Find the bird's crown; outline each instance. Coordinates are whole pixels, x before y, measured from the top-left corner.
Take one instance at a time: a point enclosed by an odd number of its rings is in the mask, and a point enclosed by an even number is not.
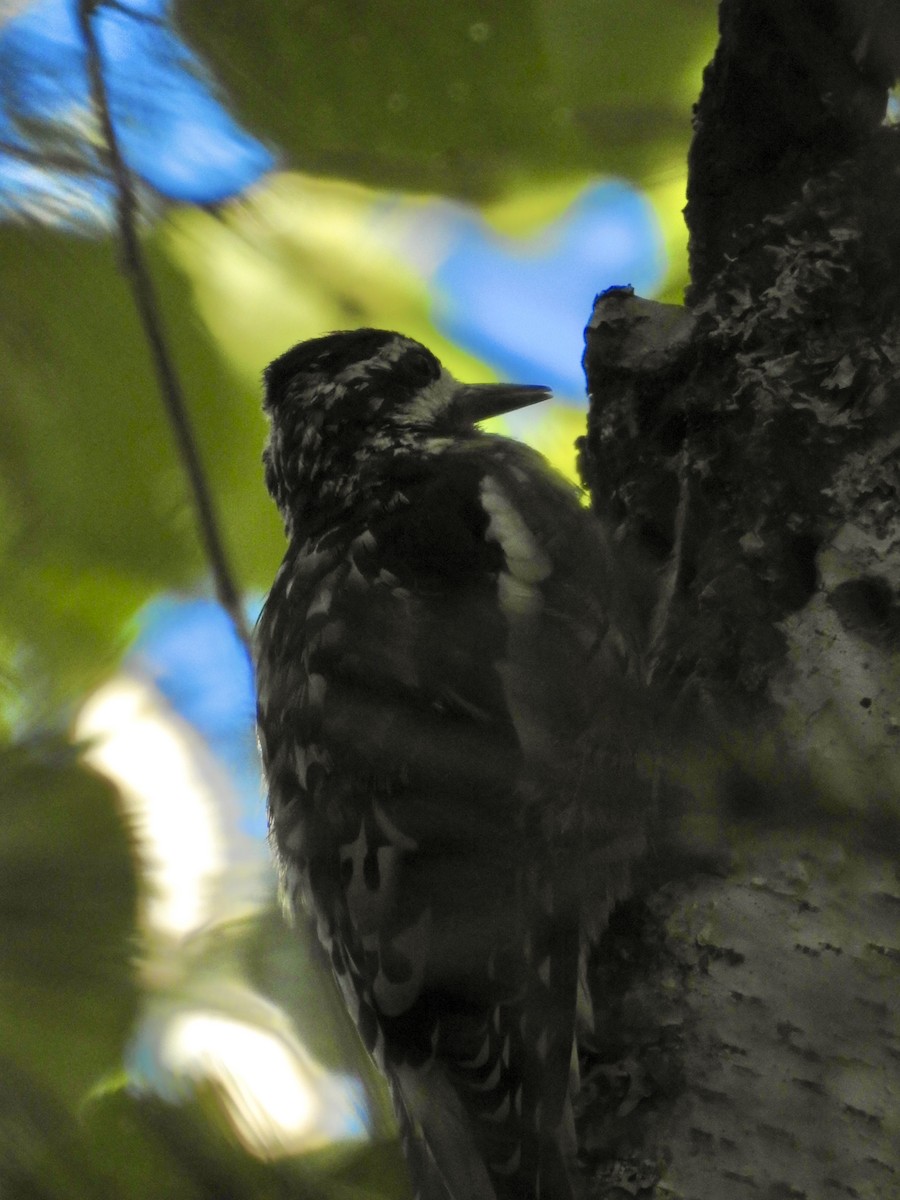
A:
[[[266,481],[288,527],[329,509],[340,511],[361,490],[385,479],[396,459],[433,453],[454,438],[476,435],[475,422],[547,398],[548,389],[497,384],[461,385],[428,349],[416,341],[396,332],[368,328],[333,333],[297,344],[270,364],[264,374],[264,408],[270,420],[270,435],[264,454]]]

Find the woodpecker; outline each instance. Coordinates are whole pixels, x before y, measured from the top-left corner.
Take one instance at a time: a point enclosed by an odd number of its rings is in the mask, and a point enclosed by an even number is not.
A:
[[[398,333],[363,328],[301,342],[266,368],[264,406],[271,425],[264,458],[266,484],[282,515],[288,546],[257,627],[258,730],[267,780],[270,827],[288,905],[310,912],[363,1042],[389,1080],[414,1186],[426,1200],[570,1200],[574,1187],[573,1063],[580,955],[628,887],[628,869],[643,843],[630,723],[637,653],[600,525],[582,505],[576,490],[528,446],[479,430],[479,421],[549,398],[544,387],[459,384],[426,347]]]

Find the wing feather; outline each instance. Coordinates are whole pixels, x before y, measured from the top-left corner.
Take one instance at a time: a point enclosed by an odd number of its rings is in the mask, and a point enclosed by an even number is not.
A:
[[[494,1196],[472,1161],[473,1138],[492,1175],[496,1196],[518,1196],[522,1180],[542,1176],[546,1196],[568,1196],[564,1158],[571,1152],[568,1094],[583,895],[594,856],[610,858],[602,840],[625,829],[615,774],[626,776],[617,705],[630,667],[630,647],[609,619],[611,587],[602,539],[574,495],[523,446],[490,441],[488,453],[450,450],[441,471],[410,472],[397,503],[367,515],[366,525],[291,549],[260,619],[260,717],[274,838],[292,864],[294,887],[314,909],[344,991],[353,995],[364,1040],[392,1077],[409,1139],[425,1139],[423,1154],[455,1200]],[[610,876],[593,902],[610,905],[622,884]]]

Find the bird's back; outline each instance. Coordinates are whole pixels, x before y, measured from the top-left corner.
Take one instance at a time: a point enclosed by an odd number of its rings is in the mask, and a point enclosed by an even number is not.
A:
[[[614,614],[617,602],[600,531],[571,490],[533,453],[516,443],[483,436],[395,466],[388,489],[375,486],[353,519],[295,533],[259,625],[259,724],[269,787],[272,830],[289,892],[312,911],[361,1035],[392,1082],[418,1183],[431,1200],[565,1199],[570,1195],[567,1160],[574,1152],[568,1096],[580,935],[587,926],[597,932],[626,884],[628,864],[640,847],[640,817],[634,791],[627,714],[632,648]]]

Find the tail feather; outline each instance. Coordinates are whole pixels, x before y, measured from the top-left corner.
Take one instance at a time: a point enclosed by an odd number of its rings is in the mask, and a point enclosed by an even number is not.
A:
[[[571,1176],[576,1151],[571,1091],[579,940],[577,924],[570,919],[550,920],[540,936],[532,935],[526,956],[528,970],[518,976],[518,986],[493,1007],[442,1005],[432,996],[434,1018],[433,1054],[425,1063],[394,1063],[389,1069],[414,1184],[421,1200],[572,1200]]]
[[[473,1134],[472,1122],[440,1063],[434,1060],[422,1067],[399,1067],[391,1074],[400,1120],[404,1149],[418,1200],[497,1200],[497,1194]]]

